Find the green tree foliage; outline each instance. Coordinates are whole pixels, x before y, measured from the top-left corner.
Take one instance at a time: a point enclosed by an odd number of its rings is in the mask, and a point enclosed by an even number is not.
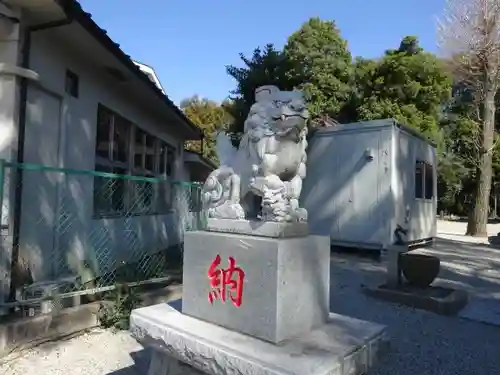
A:
[[[461,140],[466,140],[472,130],[471,123],[457,114],[463,109],[450,105],[451,89],[451,76],[446,63],[430,53],[425,52],[419,45],[416,37],[408,36],[402,40],[398,49],[389,49],[379,60],[358,58],[355,63],[353,95],[344,112],[351,121],[393,118],[418,130],[438,144],[438,192],[441,207],[445,209],[455,204],[459,196],[468,187],[465,182],[470,175],[470,166],[463,156],[471,152],[471,147]]]
[[[232,92],[230,111],[234,119],[231,130],[236,133],[241,132],[250,107],[254,101],[254,92],[257,87],[270,84],[278,86],[281,90],[302,89],[307,97],[312,118],[332,117],[340,122],[393,118],[422,132],[438,144],[438,194],[440,207],[461,214],[467,213],[473,206],[478,158],[484,146],[479,143],[482,124],[474,116],[481,108],[471,99],[472,95],[459,85],[460,79],[456,78],[452,97],[452,70],[449,62],[423,50],[414,36],[405,36],[398,48],[388,50],[378,59],[356,58],[353,62],[351,55],[334,22],[311,18],[289,37],[282,51],[269,44],[262,49],[257,48],[249,58],[240,53],[243,67],[227,66],[227,73],[236,80],[236,88]],[[500,152],[495,148],[493,155],[494,182],[500,183]]]
[[[218,160],[215,147],[215,141],[216,133],[221,130],[226,129],[232,120],[231,116],[227,110],[229,103],[217,104],[219,103],[206,99],[201,99],[196,95],[190,98],[186,99],[181,102],[180,107],[191,121],[202,129],[204,133],[203,156],[218,164]],[[202,146],[200,141],[188,141],[185,146],[187,150],[193,151],[201,154]]]
[[[349,105],[356,120],[368,120],[392,118],[421,131],[435,141],[440,142],[442,138],[439,131],[439,119],[442,112],[442,105],[448,101],[451,93],[451,79],[443,63],[435,55],[423,51],[419,45],[416,37],[408,36],[403,39],[399,48],[394,50],[388,50],[382,58],[378,60],[357,59],[355,69],[355,89]]]
[[[327,115],[333,118],[337,118],[345,104],[351,96],[352,88],[351,82],[353,70],[352,57],[348,49],[347,42],[341,37],[340,32],[333,21],[325,21],[318,18],[311,18],[289,37],[284,49],[285,54],[289,60],[292,70],[288,72],[288,77],[295,82],[299,82],[298,88],[303,90],[309,103],[309,109],[312,120]]]
[[[474,173],[473,156],[476,152],[476,148],[472,141],[477,125],[463,113],[464,108],[462,104],[463,99],[459,93],[455,91],[453,99],[446,109],[440,125],[444,140],[439,154],[438,175],[438,210],[461,215],[466,215],[470,207],[470,203],[473,186],[472,181],[474,177]]]
[[[236,82],[236,87],[231,93],[231,105],[227,107],[234,120],[230,128],[230,132],[235,134],[242,133],[244,126],[244,122],[255,99],[255,91],[259,86],[268,85],[275,85],[284,90],[291,90],[298,84],[287,75],[292,69],[289,61],[283,52],[276,49],[273,44],[267,44],[263,49],[259,48],[255,49],[251,57],[247,57],[243,54],[239,55],[244,65],[243,67],[227,66],[226,71]]]
[[[305,93],[308,100],[311,119],[326,115],[335,118],[339,115],[345,103],[351,95],[352,58],[347,48],[347,42],[341,38],[339,31],[336,27],[334,22],[312,18],[297,31],[290,36],[283,50],[278,50],[271,44],[267,44],[264,49],[256,48],[250,58],[240,54],[244,67],[226,66],[228,74],[236,80],[236,88],[231,92],[233,104],[231,112],[235,120],[231,130],[235,133],[242,132],[244,121],[248,114],[249,109],[254,102],[254,93],[256,88],[263,85],[275,85],[282,90],[302,89]]]
[[[446,109],[445,114],[441,122],[441,127],[445,135],[445,157],[440,160],[440,166],[438,178],[439,209],[461,215],[467,215],[473,206],[477,173],[482,146],[481,141],[481,134],[482,130],[478,106],[470,86],[456,79],[453,90],[453,97]],[[495,139],[493,153],[493,185],[499,187],[500,181],[500,159],[499,136],[497,132]],[[496,129],[500,127],[499,121],[496,120]],[[498,108],[500,96],[496,100]],[[493,193],[498,194],[498,188]],[[494,203],[494,196],[491,201]]]

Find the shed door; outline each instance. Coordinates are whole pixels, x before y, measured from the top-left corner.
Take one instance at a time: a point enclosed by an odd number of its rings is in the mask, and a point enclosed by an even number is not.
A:
[[[355,243],[368,243],[381,241],[380,234],[384,226],[383,219],[380,212],[385,208],[379,206],[384,203],[379,201],[380,140],[383,133],[381,129],[367,132],[341,136],[346,137],[342,147],[339,147],[339,153],[338,168],[344,170],[343,176],[343,186],[337,198],[336,207],[339,212],[336,229],[337,233],[332,233],[332,238]],[[352,147],[347,146],[352,143]]]

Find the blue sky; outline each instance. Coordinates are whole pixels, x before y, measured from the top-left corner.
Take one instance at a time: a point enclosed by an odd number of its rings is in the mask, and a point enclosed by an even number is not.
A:
[[[255,47],[271,43],[281,47],[292,32],[296,30],[310,17],[317,16],[323,19],[335,20],[344,38],[348,41],[353,56],[378,57],[388,48],[396,48],[404,35],[417,35],[424,49],[436,52],[435,19],[444,6],[444,0],[264,0],[243,1],[233,0],[143,0],[138,2],[134,0],[80,0],[83,9],[91,13],[95,21],[119,44],[124,51],[135,59],[154,67],[169,97],[178,104],[182,99],[195,94],[215,100],[223,100],[234,86],[234,81],[224,72],[227,64],[239,64],[239,52],[250,54]]]

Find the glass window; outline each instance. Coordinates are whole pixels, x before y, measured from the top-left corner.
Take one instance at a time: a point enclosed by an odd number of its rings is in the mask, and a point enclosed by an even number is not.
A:
[[[153,172],[155,171],[155,158],[156,154],[155,145],[155,139],[152,135],[146,134],[145,149],[145,164],[144,168],[148,171]]]
[[[125,180],[111,177],[99,177],[94,177],[94,211],[97,215],[118,214],[124,211]],[[122,168],[116,168],[98,165],[96,167],[96,171],[101,172],[121,175],[126,174],[126,170]]]
[[[171,183],[168,179],[164,181],[163,181],[158,184],[158,200],[157,198],[158,212],[160,213],[164,213],[171,209],[172,196],[172,192]]]
[[[133,173],[135,176],[150,177],[156,177],[158,173],[157,170],[159,152],[157,152],[157,139],[143,130],[136,128],[135,132],[134,159],[134,166]],[[158,182],[138,181],[134,181],[134,188],[132,208],[133,212],[138,214],[158,212],[158,206],[157,199],[159,192]]]
[[[174,170],[176,155],[176,149],[136,126],[126,119],[103,106],[99,104],[96,137],[96,159],[95,170],[116,175],[127,175],[131,174],[139,177],[172,177]],[[94,177],[94,211],[98,216],[134,214],[164,213],[171,208],[172,197],[171,180],[168,178],[164,181],[127,180],[118,176]]]
[[[153,136],[138,128],[136,128],[135,133],[134,158],[134,167],[137,171],[137,173],[141,173],[147,171],[151,173],[155,173],[156,159],[157,154],[156,151],[156,140]]]
[[[175,157],[176,153],[174,148],[168,145],[167,146],[167,153],[166,170],[166,174],[168,177],[172,177],[173,175],[174,168],[175,164]]]
[[[432,199],[434,196],[434,174],[433,167],[431,164],[425,163],[424,174],[425,186],[424,193],[425,199]]]
[[[113,134],[113,161],[117,161],[125,163],[129,162],[128,161],[129,147],[129,134],[131,127],[131,123],[123,118],[123,117],[115,115],[114,117]]]
[[[136,127],[135,132],[134,156],[134,168],[141,169],[145,168],[144,167],[144,139],[146,134],[140,129]]]
[[[99,105],[98,112],[97,124],[96,137],[96,149],[95,151],[97,156],[107,159],[110,159],[110,153],[111,141],[110,143],[113,115],[110,111],[103,107]]]
[[[130,122],[100,104],[98,110],[98,114],[96,136],[96,150],[95,171],[119,175],[125,175],[129,173],[129,150],[131,126]],[[94,193],[93,198],[94,213],[100,216],[109,215],[116,215],[122,213],[126,210],[125,203],[127,182],[123,178],[95,176],[94,181]]]
[[[139,180],[137,181],[133,181],[134,190],[133,199],[131,205],[131,211],[137,214],[141,214],[152,213],[154,208],[155,194],[155,187],[156,183],[151,182],[147,181]],[[145,177],[153,177],[152,175],[146,174],[139,175],[135,174],[138,176]]]
[[[158,172],[161,176],[162,175],[166,174],[166,165],[167,149],[167,145],[165,142],[159,141],[158,152],[159,159],[158,168]]]
[[[415,167],[415,183],[414,187],[415,191],[415,198],[422,198],[424,197],[423,192],[423,183],[424,165],[421,161],[417,161]]]
[[[166,212],[171,209],[172,197],[173,191],[171,187],[171,180],[167,178],[171,176],[172,167],[170,163],[174,160],[175,150],[164,141],[158,141],[158,175],[161,177],[167,177],[165,181],[160,183],[158,188],[157,199],[158,209],[160,213]],[[170,162],[167,160],[170,159]]]
[[[433,165],[423,161],[417,161],[415,168],[415,198],[431,200],[434,196],[434,170]]]
[[[69,70],[66,70],[65,83],[65,91],[70,95],[75,98],[78,98],[79,94],[79,78],[77,74]]]

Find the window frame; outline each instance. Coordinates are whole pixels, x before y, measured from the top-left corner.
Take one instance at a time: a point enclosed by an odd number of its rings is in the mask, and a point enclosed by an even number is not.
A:
[[[118,170],[123,170],[127,175],[129,172],[130,147],[126,152],[128,160],[126,162],[114,160],[115,136],[115,125],[116,119],[119,114],[111,110],[106,106],[99,104],[97,112],[96,131],[95,158],[95,171],[104,169],[103,173],[120,174]],[[116,183],[125,185],[119,188],[123,190],[121,200],[122,209],[115,209],[108,207],[98,208],[96,202],[96,192],[95,188],[96,180],[104,178],[95,176],[93,188],[93,217],[119,217],[124,215],[128,206],[127,187],[128,181],[116,179]],[[98,140],[98,127],[104,125],[101,121],[101,114],[106,113],[109,117],[108,127],[107,132],[102,132],[107,135],[107,157],[97,154],[99,145]],[[131,132],[129,127],[126,132],[126,138],[130,139]],[[130,123],[127,119],[121,116],[123,121]],[[111,196],[111,206],[113,206],[113,196]],[[127,144],[129,147],[130,143],[127,139]]]
[[[157,178],[157,161],[156,138],[148,132],[134,125],[133,136],[131,138],[133,153],[133,162],[131,168],[131,175],[152,178]],[[148,205],[141,205],[140,207],[136,207],[133,213],[140,215],[155,214],[155,210],[152,208],[157,206],[157,194],[156,183]],[[146,168],[147,155],[148,151],[148,138],[153,139],[153,162],[152,169]],[[134,186],[131,192],[132,197],[137,193],[136,186],[137,188],[137,183],[131,180],[131,186]],[[140,165],[137,165],[136,160],[138,153],[137,149],[138,145],[143,149],[140,152]],[[141,135],[140,144],[137,138],[138,133]],[[141,184],[150,184],[148,181]],[[137,200],[133,198],[135,202]]]
[[[79,76],[73,71],[69,69],[66,69],[65,74],[65,93],[76,99],[80,98],[79,97],[79,91],[80,87],[79,83]]]
[[[434,167],[431,163],[418,159],[414,163],[414,199],[421,201],[433,201],[436,195],[435,188],[435,178]],[[417,197],[417,185],[420,181],[420,195],[419,193]],[[431,192],[429,196],[428,191],[429,185]],[[418,170],[420,170],[420,174],[416,174]],[[417,181],[417,175],[419,175],[418,179],[419,181]],[[430,177],[427,176],[430,175]]]
[[[423,180],[424,186],[424,199],[427,200],[433,200],[435,195],[434,172],[434,166],[429,163],[424,163],[424,176]],[[430,195],[428,195],[428,189],[430,186]]]
[[[165,185],[158,185],[157,198],[158,196],[157,204],[160,208],[160,212],[172,210],[173,194],[172,184],[175,171],[175,165],[177,158],[177,149],[167,142],[161,139],[157,139],[156,145],[158,157],[157,162],[157,167],[158,175],[165,179]],[[160,200],[162,196],[167,198],[162,202],[166,206],[161,208]],[[164,146],[164,151],[163,156],[161,150]],[[163,167],[161,161],[162,157],[163,159]],[[169,157],[171,154],[172,158]]]
[[[97,219],[108,218],[117,218],[127,216],[164,215],[173,211],[170,185],[172,180],[177,153],[176,148],[167,141],[148,132],[117,112],[99,102],[97,112],[95,147],[95,169],[105,169],[113,171],[108,173],[115,173],[114,169],[123,169],[126,175],[165,179],[165,184],[168,188],[167,192],[161,190],[161,182],[155,183],[150,203],[146,207],[141,205],[138,209],[131,206],[135,203],[134,195],[137,194],[136,186],[137,182],[133,180],[124,180],[122,210],[100,209],[96,206],[97,193],[93,188],[93,217]],[[115,134],[115,125],[117,117],[129,126],[126,132],[126,147],[127,153],[126,162],[114,160]],[[103,126],[101,118],[103,112],[108,112],[109,120],[107,135],[107,159],[98,153],[99,143],[98,145],[99,126]],[[166,170],[169,162],[167,151],[161,156],[160,145],[164,145],[165,150],[170,150],[173,157],[171,174],[167,175]],[[146,169],[146,163],[148,148],[153,147],[152,169]],[[136,147],[142,143],[142,148],[140,159],[140,164],[136,164]],[[160,204],[161,193],[169,194],[169,198]],[[137,132],[142,132],[142,142],[137,143]],[[160,170],[161,163],[160,159],[163,155],[164,173]],[[98,179],[103,177],[94,177],[94,185]]]

